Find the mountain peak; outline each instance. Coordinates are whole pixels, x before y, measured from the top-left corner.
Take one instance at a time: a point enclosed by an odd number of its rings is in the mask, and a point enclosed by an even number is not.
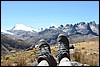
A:
[[[26,26],[22,24],[16,24],[12,30],[20,30],[29,31],[33,32],[33,28],[31,27]]]

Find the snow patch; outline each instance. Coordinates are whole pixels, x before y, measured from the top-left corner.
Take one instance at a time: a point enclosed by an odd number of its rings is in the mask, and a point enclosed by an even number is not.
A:
[[[86,28],[82,25],[78,25],[79,28]]]
[[[42,30],[40,29],[34,29],[34,31],[39,32]]]
[[[56,29],[57,28],[59,27],[53,23],[50,25],[52,27],[53,25]]]
[[[99,31],[95,26],[91,25],[89,26],[91,27],[92,31],[97,32]]]
[[[13,29],[14,30],[21,30],[33,32],[34,31],[39,31],[39,30],[31,28],[33,27],[28,27],[22,24],[16,24]]]
[[[1,32],[8,34],[14,35],[13,34],[13,33],[8,32],[5,30],[1,29]]]

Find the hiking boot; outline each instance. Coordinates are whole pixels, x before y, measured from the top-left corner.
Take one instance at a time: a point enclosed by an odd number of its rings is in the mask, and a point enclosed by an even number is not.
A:
[[[43,39],[41,39],[39,43],[40,54],[38,58],[38,62],[39,64],[42,60],[46,60],[48,62],[50,66],[57,66],[56,60],[54,58],[51,54],[51,52],[49,44]]]
[[[67,57],[70,61],[70,55],[69,46],[69,42],[67,38],[67,37],[62,34],[61,33],[58,37],[58,40],[57,38],[59,48],[58,52],[56,56],[56,58],[57,56],[59,63],[61,59],[65,57]]]

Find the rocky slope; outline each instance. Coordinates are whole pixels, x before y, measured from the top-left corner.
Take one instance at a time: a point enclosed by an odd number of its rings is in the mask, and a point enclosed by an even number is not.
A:
[[[27,43],[21,40],[14,40],[6,36],[1,34],[1,55],[5,54],[9,54],[9,52],[13,50],[13,51],[17,52],[18,51],[24,50],[32,46],[33,45],[34,47],[35,43]]]

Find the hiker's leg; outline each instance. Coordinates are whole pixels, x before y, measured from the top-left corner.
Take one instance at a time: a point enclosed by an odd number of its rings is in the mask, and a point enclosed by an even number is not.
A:
[[[60,64],[58,65],[63,65],[61,66],[66,65],[67,65],[67,66],[71,65],[70,62],[70,55],[69,46],[69,42],[66,36],[62,34],[61,33],[58,37],[57,41],[58,41],[59,50],[58,51],[56,56]],[[68,65],[67,64],[68,62]]]
[[[39,63],[38,67],[40,65],[44,66],[47,65],[52,66],[56,66],[57,64],[56,60],[54,58],[51,54],[51,52],[49,44],[43,39],[41,40],[40,40],[39,44],[40,54],[38,58],[38,65]]]
[[[46,60],[42,60],[37,66],[49,66],[49,64]]]
[[[67,57],[63,57],[65,58],[62,58],[59,64],[59,66],[72,66],[71,63]]]

